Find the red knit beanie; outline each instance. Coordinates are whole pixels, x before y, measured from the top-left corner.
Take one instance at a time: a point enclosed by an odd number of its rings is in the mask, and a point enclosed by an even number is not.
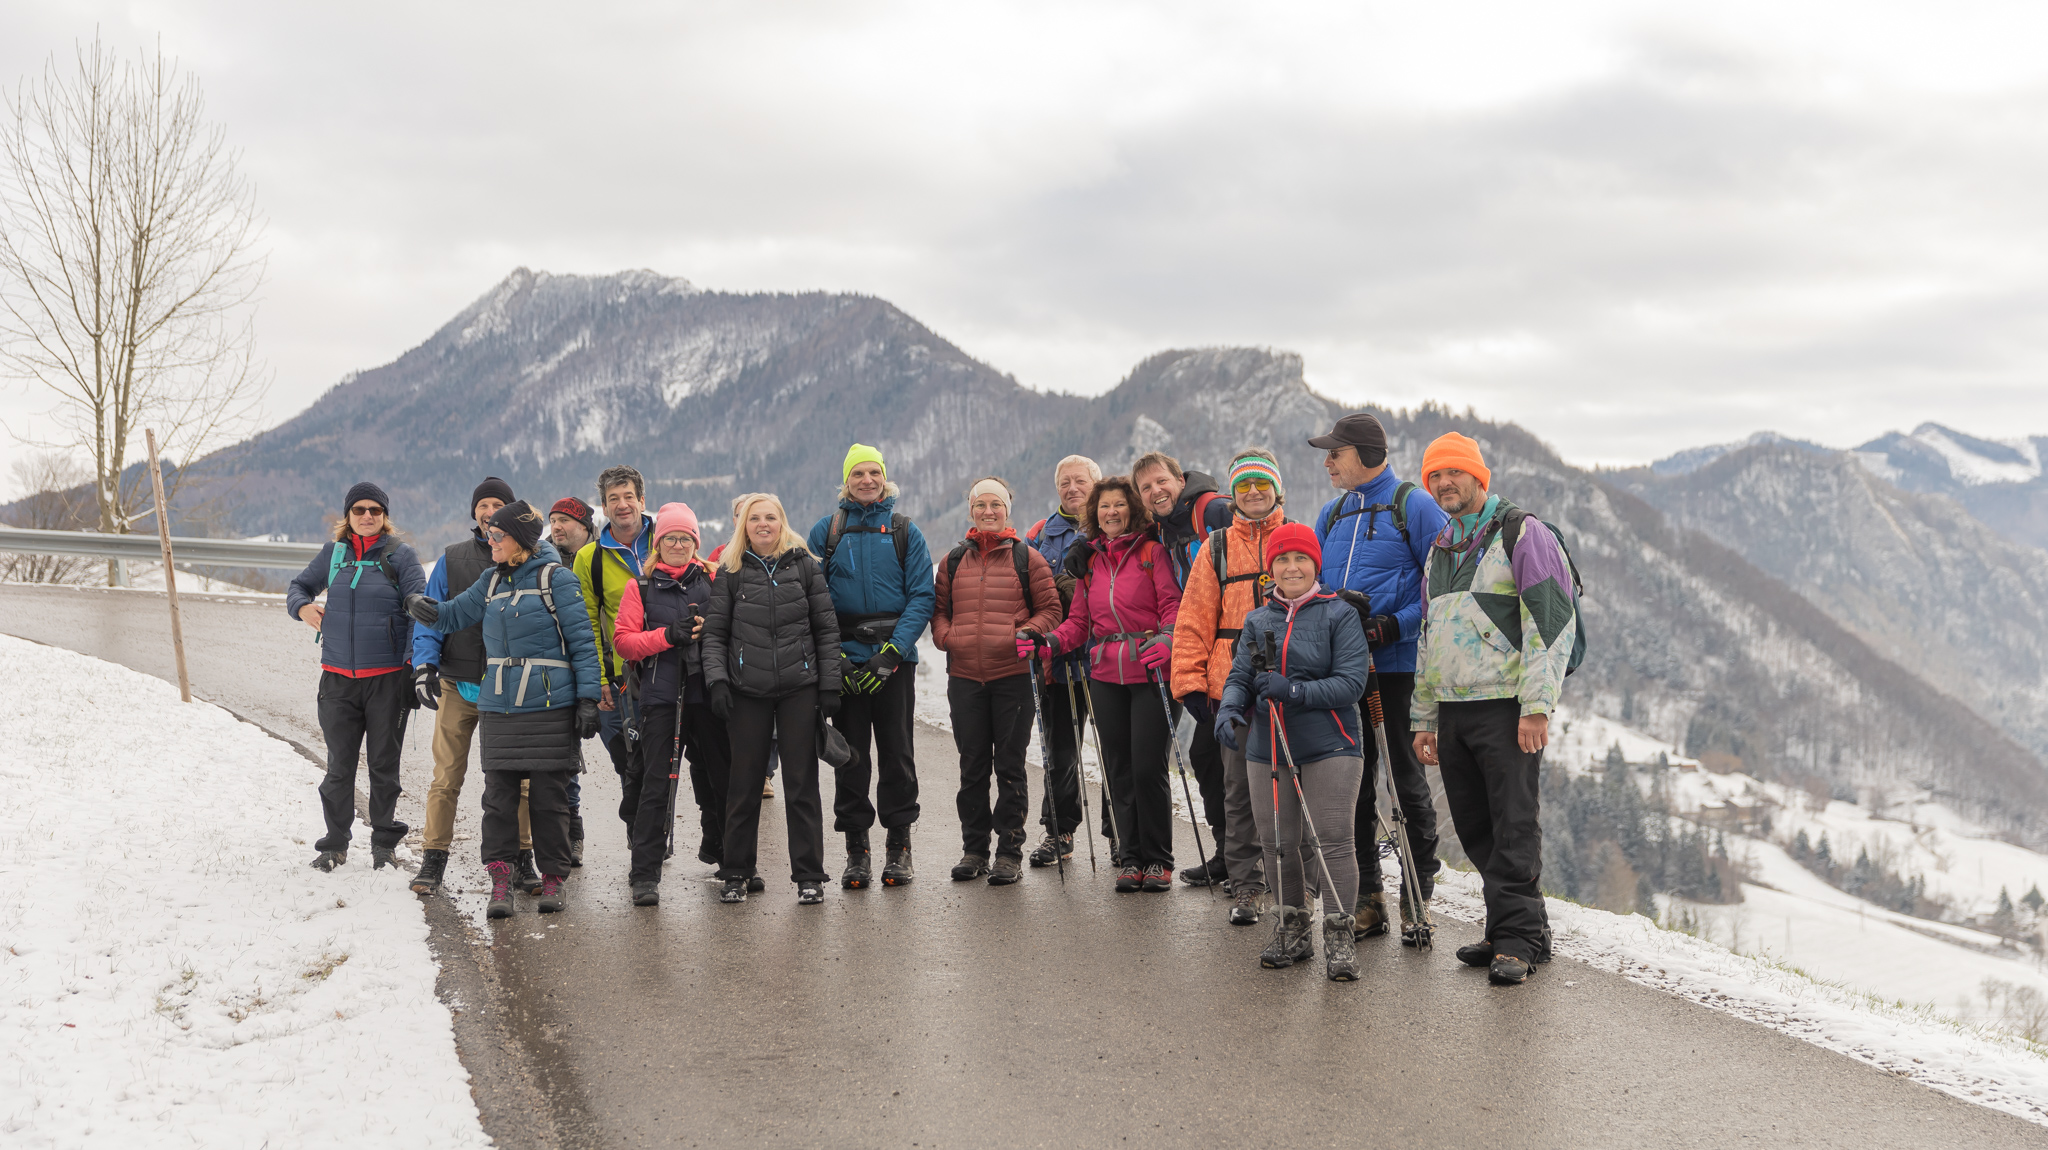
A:
[[[1320,570],[1321,560],[1321,546],[1313,531],[1306,524],[1289,522],[1279,527],[1269,535],[1264,550],[1264,566],[1269,573],[1276,558],[1290,552],[1300,552],[1308,554]]]

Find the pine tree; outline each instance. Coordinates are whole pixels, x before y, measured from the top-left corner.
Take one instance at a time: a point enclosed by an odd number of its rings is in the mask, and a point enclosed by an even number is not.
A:
[[[2037,914],[2042,911],[2044,903],[2048,903],[2048,899],[2044,899],[2038,884],[2034,884],[2021,901]]]

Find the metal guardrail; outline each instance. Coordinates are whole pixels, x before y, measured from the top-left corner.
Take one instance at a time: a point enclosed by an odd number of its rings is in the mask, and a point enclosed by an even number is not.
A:
[[[137,562],[162,563],[160,538],[153,534],[115,535],[96,533],[23,528],[0,525],[0,552],[102,557]],[[324,544],[181,537],[172,537],[170,541],[178,563],[210,566],[301,569],[309,564]]]

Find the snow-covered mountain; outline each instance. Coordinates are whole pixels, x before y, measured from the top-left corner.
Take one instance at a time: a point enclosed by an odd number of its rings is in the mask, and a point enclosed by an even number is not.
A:
[[[1650,464],[1650,471],[1660,475],[1680,475],[1689,474],[1726,455],[1745,448],[1768,444],[1786,444],[1817,453],[1824,453],[1832,450],[1818,444],[1781,435],[1774,431],[1767,430],[1754,433],[1740,441],[1685,449]]]
[[[2043,460],[2048,454],[2048,435],[1993,440],[1972,436],[1935,423],[1923,423],[1909,435],[1892,432],[1853,449],[1852,455],[1872,473],[1907,491],[1950,496],[2005,537],[2040,548],[2048,548],[2048,475],[2044,475]]]

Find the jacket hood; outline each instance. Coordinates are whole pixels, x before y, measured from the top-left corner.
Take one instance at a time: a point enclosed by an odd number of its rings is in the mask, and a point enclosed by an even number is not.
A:
[[[998,532],[986,532],[978,528],[971,528],[966,535],[967,540],[974,543],[983,550],[989,550],[1007,540],[1013,541],[1021,538],[1013,525]]]

